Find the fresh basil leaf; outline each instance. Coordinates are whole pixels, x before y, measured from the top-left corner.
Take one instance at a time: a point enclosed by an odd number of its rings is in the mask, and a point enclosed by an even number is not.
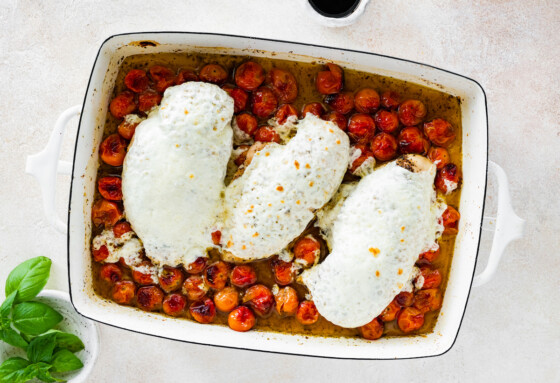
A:
[[[65,372],[80,369],[83,367],[83,364],[79,358],[70,351],[65,349],[63,349],[56,352],[53,357],[50,363],[52,364],[53,368],[53,372]]]
[[[51,261],[49,258],[43,257],[35,257],[24,262],[17,266],[9,275],[6,281],[5,292],[6,296],[8,296],[15,291],[17,291],[17,295],[16,302],[22,302],[31,300],[41,291],[46,284],[50,275]]]
[[[53,355],[54,349],[56,345],[56,333],[51,333],[49,334],[45,334],[33,339],[29,344],[27,348],[27,356],[30,361],[34,363],[44,362],[47,363],[51,360]]]
[[[59,379],[52,376],[49,370],[52,368],[52,364],[42,363],[42,362],[36,364],[37,372],[37,378],[45,382],[60,382],[64,381],[63,379]]]
[[[28,342],[24,340],[24,339],[20,334],[10,327],[6,327],[0,331],[1,338],[4,342],[16,347],[23,348],[21,349],[26,349],[28,345]]]
[[[30,335],[38,335],[43,333],[50,329],[60,322],[63,318],[61,314],[46,304],[39,302],[26,302],[15,305],[12,314],[12,323],[16,328],[25,334]]]
[[[5,300],[0,307],[0,322],[2,325],[2,327],[8,327],[10,322],[10,321],[9,317],[14,303],[14,301],[17,295],[17,291],[14,291],[7,296]]]
[[[68,349],[70,351],[74,353],[84,349],[84,345],[82,341],[81,341],[79,337],[73,334],[64,332],[57,330],[49,330],[48,333],[56,333],[56,348],[64,349]]]
[[[24,382],[33,378],[33,376],[27,377],[24,374],[26,368],[29,364],[28,360],[18,357],[12,357],[3,362],[0,366],[0,382],[5,383],[15,383]]]

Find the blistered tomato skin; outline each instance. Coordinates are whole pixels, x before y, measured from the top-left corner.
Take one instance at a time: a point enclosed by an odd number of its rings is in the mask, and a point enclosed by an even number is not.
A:
[[[124,118],[125,116],[134,112],[136,108],[135,97],[133,93],[129,91],[124,91],[115,97],[111,102],[109,108],[111,113],[115,118],[120,119]]]
[[[396,110],[400,104],[401,100],[401,96],[396,92],[388,90],[382,94],[381,99],[381,103],[384,108],[392,110]]]
[[[136,127],[140,124],[138,123],[129,123],[125,118],[118,126],[117,130],[118,132],[121,136],[122,137],[127,140],[131,140],[135,132]]]
[[[341,130],[346,131],[348,123],[346,117],[342,114],[338,112],[334,111],[327,113],[323,118],[324,120],[332,122],[336,124]]]
[[[357,111],[361,113],[366,113],[370,114],[375,112],[379,108],[380,102],[380,97],[378,93],[373,89],[369,88],[365,88],[358,91],[354,96],[354,104]]]
[[[125,77],[124,82],[126,87],[130,90],[136,93],[140,93],[147,89],[149,84],[149,80],[144,70],[134,69],[129,71]]]
[[[395,297],[395,301],[399,306],[404,307],[408,307],[412,305],[414,296],[413,293],[409,292],[401,292]]]
[[[261,284],[257,284],[248,288],[245,293],[242,300],[243,304],[245,304],[251,307],[257,316],[266,317],[271,311],[274,305],[274,298],[272,293],[269,288]]]
[[[191,81],[198,81],[199,79],[195,72],[191,70],[184,70],[180,71],[176,78],[175,83],[177,85],[183,84],[183,83]]]
[[[437,269],[434,270],[428,267],[421,267],[420,272],[423,278],[423,282],[422,289],[427,289],[436,288],[440,285],[442,281],[442,277],[440,273]]]
[[[164,66],[159,65],[155,65],[149,68],[149,73],[151,78],[154,83],[156,83],[163,80],[169,80],[175,77],[173,71],[168,68]]]
[[[321,254],[320,253],[321,246],[319,241],[311,236],[306,236],[297,240],[292,250],[294,254],[295,259],[300,263],[307,267],[310,267],[316,264],[319,260]]]
[[[328,62],[327,66],[328,70],[319,72],[316,78],[316,87],[319,92],[324,95],[334,94],[340,92],[343,86],[343,73],[342,69],[337,65]]]
[[[298,93],[298,89],[296,80],[294,76],[289,72],[278,68],[272,68],[268,75],[268,82],[272,88],[273,91],[278,98],[280,102],[285,103],[290,103],[294,101],[297,97]]]
[[[92,210],[92,220],[95,225],[104,225],[106,228],[114,226],[117,222],[123,218],[123,214],[121,208],[115,203],[104,199],[100,199],[93,205]]]
[[[398,130],[399,124],[399,120],[396,112],[392,111],[380,110],[375,114],[374,119],[376,126],[382,131],[388,133],[393,133]]]
[[[156,284],[157,282],[154,278],[151,273],[144,273],[140,271],[136,270],[134,270],[132,274],[132,277],[134,281],[140,285],[149,285]],[[152,268],[153,266],[150,262],[146,261],[145,261],[140,264],[141,267]]]
[[[133,230],[128,222],[118,222],[113,228],[114,237],[119,238],[126,233],[127,233]]]
[[[274,278],[277,284],[282,285],[288,285],[294,281],[294,274],[292,270],[292,262],[286,262],[281,260],[276,257],[273,257],[270,262],[271,267]]]
[[[142,93],[138,97],[138,107],[139,111],[146,113],[156,106],[160,104],[162,98],[161,94],[153,90],[149,89]]]
[[[443,234],[452,235],[456,235],[458,232],[458,227],[460,216],[459,212],[454,208],[449,205],[442,215],[443,224],[444,226],[444,230]]]
[[[317,102],[313,102],[307,104],[303,107],[302,114],[303,119],[308,113],[310,113],[320,118],[322,117],[325,112],[325,110],[322,104]]]
[[[183,313],[187,303],[186,299],[183,295],[174,293],[176,294],[171,294],[166,296],[163,302],[162,307],[164,312],[168,315],[175,316],[179,316]]]
[[[118,134],[112,134],[107,137],[100,145],[100,155],[102,160],[109,165],[114,166],[120,166],[123,164],[126,153],[126,149],[127,145],[126,141]]]
[[[228,317],[228,324],[230,328],[236,331],[240,332],[244,332],[248,331],[253,328],[256,322],[256,319],[252,311],[247,307],[243,306],[239,306],[230,313]]]
[[[264,142],[272,142],[279,143],[280,141],[280,137],[278,133],[271,127],[267,126],[262,126],[257,129],[254,135],[254,137],[255,141]]]
[[[437,171],[436,177],[434,182],[437,189],[446,195],[456,190],[461,180],[460,172],[458,168],[455,164],[450,163],[447,164]]]
[[[424,315],[421,311],[414,307],[407,307],[400,311],[397,317],[397,323],[402,332],[408,333],[420,329],[424,323]]]
[[[214,302],[209,298],[205,298],[203,299],[192,303],[189,310],[193,318],[198,322],[204,324],[210,323],[214,321],[216,314],[216,310]]]
[[[237,125],[242,131],[251,136],[253,136],[256,131],[258,127],[258,123],[256,118],[252,115],[248,113],[241,113],[235,117]]]
[[[454,140],[456,136],[454,130],[452,126],[448,121],[441,119],[435,119],[432,121],[424,124],[423,130],[425,134],[433,144],[444,147],[447,147]]]
[[[135,296],[136,292],[136,285],[131,281],[119,281],[115,283],[112,289],[112,297],[115,302],[122,305],[130,305]]]
[[[417,309],[423,313],[438,310],[441,306],[442,302],[442,298],[441,294],[438,289],[434,288],[429,289],[424,289],[419,291],[415,294],[413,306]]]
[[[195,261],[186,266],[185,269],[189,274],[198,274],[203,272],[207,265],[207,258],[203,257],[198,257]]]
[[[220,65],[216,64],[207,64],[202,68],[200,72],[199,77],[201,81],[207,82],[219,85],[221,85],[227,81],[228,75],[227,71]]]
[[[398,108],[398,116],[401,123],[406,126],[414,126],[420,124],[425,117],[427,113],[426,107],[421,101],[417,100],[407,100],[402,103]]]
[[[398,145],[396,139],[391,135],[387,133],[383,132],[375,136],[371,143],[371,148],[374,156],[377,160],[382,161],[388,161],[396,157],[397,153]]]
[[[224,288],[228,280],[229,272],[229,267],[224,261],[219,261],[207,267],[204,274],[205,281],[208,286],[214,290],[218,291]]]
[[[240,288],[244,288],[254,284],[257,280],[257,275],[253,267],[249,265],[239,265],[234,267],[232,271],[230,281],[231,279],[231,284],[235,286]]]
[[[436,260],[440,254],[440,249],[439,247],[435,250],[431,250],[420,254],[419,258],[427,260],[428,262],[432,262]]]
[[[102,177],[98,182],[98,189],[103,198],[114,201],[118,201],[122,200],[122,191],[121,187],[122,187],[121,177],[108,176],[106,177]]]
[[[363,338],[370,340],[375,340],[380,338],[383,334],[384,326],[382,321],[376,318],[367,324],[360,327],[360,333]]]
[[[303,300],[299,305],[296,314],[296,318],[301,324],[306,325],[310,325],[316,323],[319,318],[319,313],[313,301],[307,300]]]
[[[188,299],[192,301],[199,300],[203,298],[207,294],[208,288],[204,280],[201,276],[196,275],[192,275],[185,280],[183,284],[182,289],[183,294],[187,295]]]
[[[121,280],[122,278],[122,270],[115,264],[106,264],[101,267],[100,271],[100,275],[101,279],[108,283],[113,284]]]
[[[159,276],[159,283],[161,288],[166,292],[171,292],[179,289],[183,283],[184,277],[183,273],[179,269],[166,266],[165,265]]]
[[[351,116],[348,123],[348,133],[351,138],[355,141],[366,141],[370,139],[374,136],[376,127],[373,118],[367,114],[359,113]]]
[[[430,145],[428,140],[424,136],[420,129],[416,127],[407,127],[402,129],[398,136],[398,142],[401,153],[406,154],[425,154],[428,152]]]
[[[251,61],[247,61],[238,67],[235,72],[235,82],[237,86],[247,91],[252,91],[256,89],[264,82],[265,78],[265,74],[264,70],[261,65],[255,62]]]
[[[343,92],[335,94],[327,95],[325,98],[325,103],[331,107],[335,111],[340,113],[344,115],[350,113],[354,108],[354,98],[351,92]]]
[[[103,245],[96,249],[98,250],[92,249],[92,254],[94,261],[98,262],[102,262],[109,257],[109,252],[107,246]]]
[[[299,301],[296,290],[289,286],[281,288],[275,296],[276,308],[277,313],[282,316],[292,316],[296,314],[299,305]]]
[[[428,159],[430,159],[436,166],[438,170],[441,169],[450,162],[450,157],[448,152],[445,148],[437,147],[431,147],[428,152]]]
[[[284,124],[288,119],[289,118],[293,116],[297,119],[298,117],[298,113],[294,106],[290,104],[284,104],[279,107],[275,114],[276,122],[280,125]]]
[[[251,96],[252,109],[252,113],[257,117],[262,119],[267,118],[274,113],[278,105],[278,102],[275,95],[270,89],[265,87],[261,87],[254,91]]]
[[[374,157],[373,154],[368,145],[364,144],[358,144],[353,147],[357,150],[360,150],[361,153],[360,156],[353,161],[349,169],[351,173],[353,173],[369,158]]]
[[[395,300],[393,300],[382,313],[379,318],[384,322],[389,322],[395,319],[399,312],[401,308],[398,303],[397,304]]]
[[[239,294],[234,287],[227,287],[222,290],[218,292],[214,295],[214,302],[217,309],[222,312],[231,312],[234,308],[238,306],[239,302]]]
[[[248,96],[247,92],[240,88],[230,86],[226,85],[221,88],[228,93],[232,97],[234,101],[234,113],[238,113],[245,109],[246,107],[249,96]]]
[[[146,286],[138,289],[137,296],[137,306],[141,309],[145,311],[153,311],[161,309],[164,297],[164,294],[161,289],[155,286]]]

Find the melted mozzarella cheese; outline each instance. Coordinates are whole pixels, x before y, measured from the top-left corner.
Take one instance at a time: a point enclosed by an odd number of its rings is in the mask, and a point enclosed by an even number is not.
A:
[[[222,197],[227,164],[232,150],[232,130],[230,124],[233,113],[233,99],[217,86],[198,82],[189,82],[167,89],[159,108],[151,112],[148,119],[138,125],[124,161],[122,179],[123,200],[127,218],[134,230],[143,242],[147,256],[156,264],[174,266],[191,263],[199,256],[206,256],[207,249],[213,246],[211,233],[216,227],[222,208]]]
[[[120,238],[116,238],[112,229],[107,229],[93,239],[93,250],[99,250],[102,246],[106,246],[109,256],[103,261],[106,263],[116,263],[122,258],[127,265],[133,267],[139,265],[142,261],[142,252],[143,248],[141,242],[135,237],[132,231],[122,234]]]
[[[319,312],[328,320],[339,326],[353,328],[366,324],[381,313],[398,293],[409,285],[416,275],[414,265],[420,253],[434,244],[438,230],[437,217],[442,211],[437,205],[433,185],[436,167],[430,164],[427,170],[414,173],[392,162],[363,178],[343,203],[334,221],[330,238],[332,251],[325,261],[302,274],[302,281],[308,286]]]
[[[286,145],[270,144],[256,153],[243,175],[232,182],[226,190],[226,217],[222,234],[222,245],[232,259],[246,261],[265,258],[280,252],[296,237],[302,232],[314,216],[314,211],[322,207],[332,196],[341,183],[347,166],[349,154],[349,143],[347,135],[334,124],[308,114],[297,126],[297,133]]]

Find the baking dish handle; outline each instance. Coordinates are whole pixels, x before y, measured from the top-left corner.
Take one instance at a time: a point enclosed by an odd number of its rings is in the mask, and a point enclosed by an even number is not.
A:
[[[64,174],[69,175],[72,171],[72,162],[58,160],[60,152],[63,137],[68,123],[74,116],[78,116],[81,112],[81,105],[76,105],[66,110],[58,117],[46,147],[41,152],[27,157],[26,166],[26,173],[35,177],[40,185],[42,195],[45,214],[50,224],[63,234],[67,234],[67,226],[65,222],[59,218],[56,212],[55,202],[56,190],[56,178],[57,174]]]
[[[495,232],[488,262],[486,267],[483,272],[475,276],[473,286],[480,286],[490,281],[496,272],[498,265],[507,245],[512,241],[523,236],[525,225],[525,221],[516,215],[513,210],[512,205],[508,179],[506,174],[502,167],[491,161],[488,162],[489,168],[495,175],[497,179],[498,189],[498,203],[497,216],[495,220]]]

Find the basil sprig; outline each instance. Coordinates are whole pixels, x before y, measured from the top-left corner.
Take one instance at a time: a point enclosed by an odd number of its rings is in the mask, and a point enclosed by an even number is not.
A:
[[[28,358],[14,357],[5,360],[0,366],[0,383],[15,383],[26,382],[35,378],[45,382],[59,382],[64,380],[52,375],[79,369],[83,367],[83,363],[74,353],[84,349],[84,344],[76,335],[53,329],[64,318],[61,314],[45,303],[32,301],[40,292],[46,284],[50,275],[51,259],[44,257],[37,257],[28,260],[17,266],[9,275],[6,281],[5,288],[6,299],[0,306],[0,340],[11,345],[25,350]]]

